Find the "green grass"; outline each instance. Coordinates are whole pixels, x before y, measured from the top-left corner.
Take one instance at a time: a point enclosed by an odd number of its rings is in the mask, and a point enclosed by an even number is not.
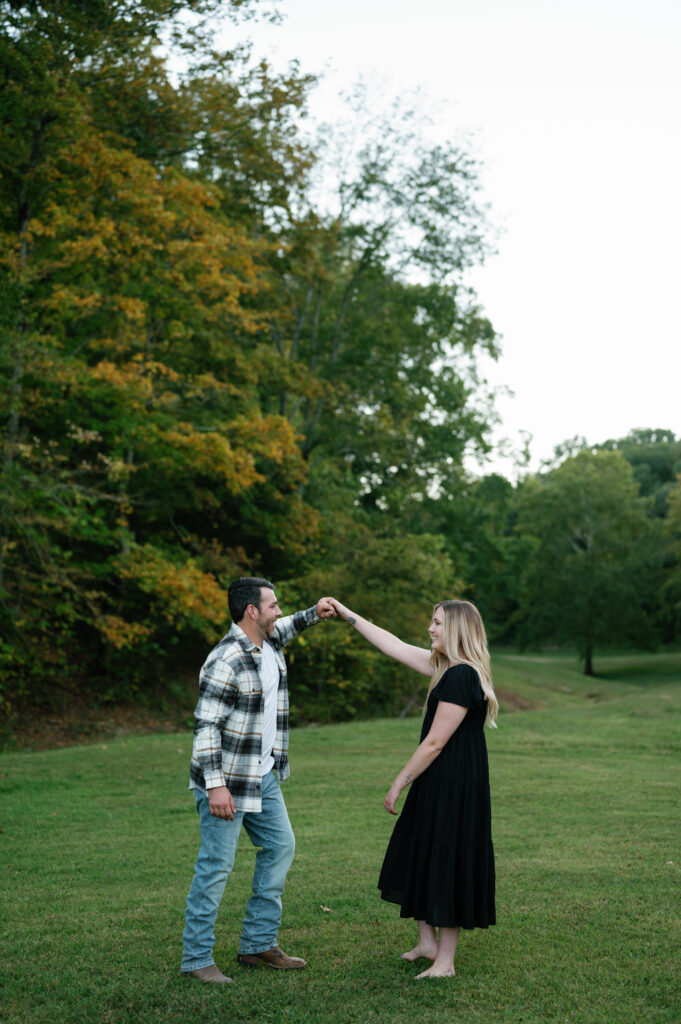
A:
[[[681,655],[600,658],[598,680],[583,680],[573,658],[503,656],[495,658],[498,684],[534,704],[533,709],[500,716],[500,729],[487,733],[492,775],[493,823],[498,875],[496,928],[462,933],[454,981],[414,982],[419,967],[397,959],[413,938],[414,926],[377,897],[376,879],[393,820],[381,809],[385,789],[417,741],[418,720],[384,721],[296,730],[292,736],[293,776],[284,789],[299,848],[287,884],[281,942],[283,948],[310,961],[306,971],[290,973],[240,968],[234,963],[242,910],[248,894],[254,852],[245,835],[218,921],[217,963],[236,979],[232,986],[206,986],[177,976],[183,909],[197,847],[196,815],[186,786],[190,735],[143,736],[39,753],[11,753],[1,756],[3,943],[0,1015],[3,1022],[122,1022],[297,1024],[411,1024],[415,1021],[499,1024],[678,1022],[681,1017],[679,893],[681,745]]]

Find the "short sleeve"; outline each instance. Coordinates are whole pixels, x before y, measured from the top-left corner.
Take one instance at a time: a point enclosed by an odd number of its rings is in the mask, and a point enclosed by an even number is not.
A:
[[[478,705],[484,696],[477,672],[470,666],[461,664],[450,667],[443,675],[433,692],[438,700],[459,705],[468,708],[472,708]]]

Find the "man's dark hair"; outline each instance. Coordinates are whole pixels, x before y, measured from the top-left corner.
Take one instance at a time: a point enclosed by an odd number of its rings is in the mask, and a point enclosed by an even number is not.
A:
[[[260,610],[261,604],[261,597],[260,588],[264,587],[274,590],[273,584],[266,579],[258,577],[241,577],[231,583],[228,589],[228,601],[230,614],[234,623],[239,623],[244,615],[247,607],[250,603]]]

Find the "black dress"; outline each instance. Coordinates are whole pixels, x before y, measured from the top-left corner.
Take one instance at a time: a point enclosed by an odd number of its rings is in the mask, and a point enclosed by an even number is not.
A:
[[[412,784],[388,845],[378,884],[383,899],[401,905],[400,916],[422,920],[436,927],[485,928],[495,923],[495,878],[487,749],[483,729],[486,713],[486,703],[477,672],[468,665],[457,665],[448,669],[430,694],[421,734],[421,742],[430,730],[439,700],[469,708],[463,721],[435,760]]]

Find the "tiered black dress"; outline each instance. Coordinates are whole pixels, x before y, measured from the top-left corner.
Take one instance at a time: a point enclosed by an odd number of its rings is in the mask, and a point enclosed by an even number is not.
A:
[[[401,917],[423,920],[435,927],[485,928],[495,923],[495,874],[491,827],[491,809],[487,750],[483,729],[486,713],[484,695],[477,672],[468,665],[457,665],[448,669],[430,694],[421,734],[421,742],[430,730],[439,701],[455,703],[468,709],[463,721],[436,759],[412,784],[389,842],[378,883],[382,899],[401,905]]]

